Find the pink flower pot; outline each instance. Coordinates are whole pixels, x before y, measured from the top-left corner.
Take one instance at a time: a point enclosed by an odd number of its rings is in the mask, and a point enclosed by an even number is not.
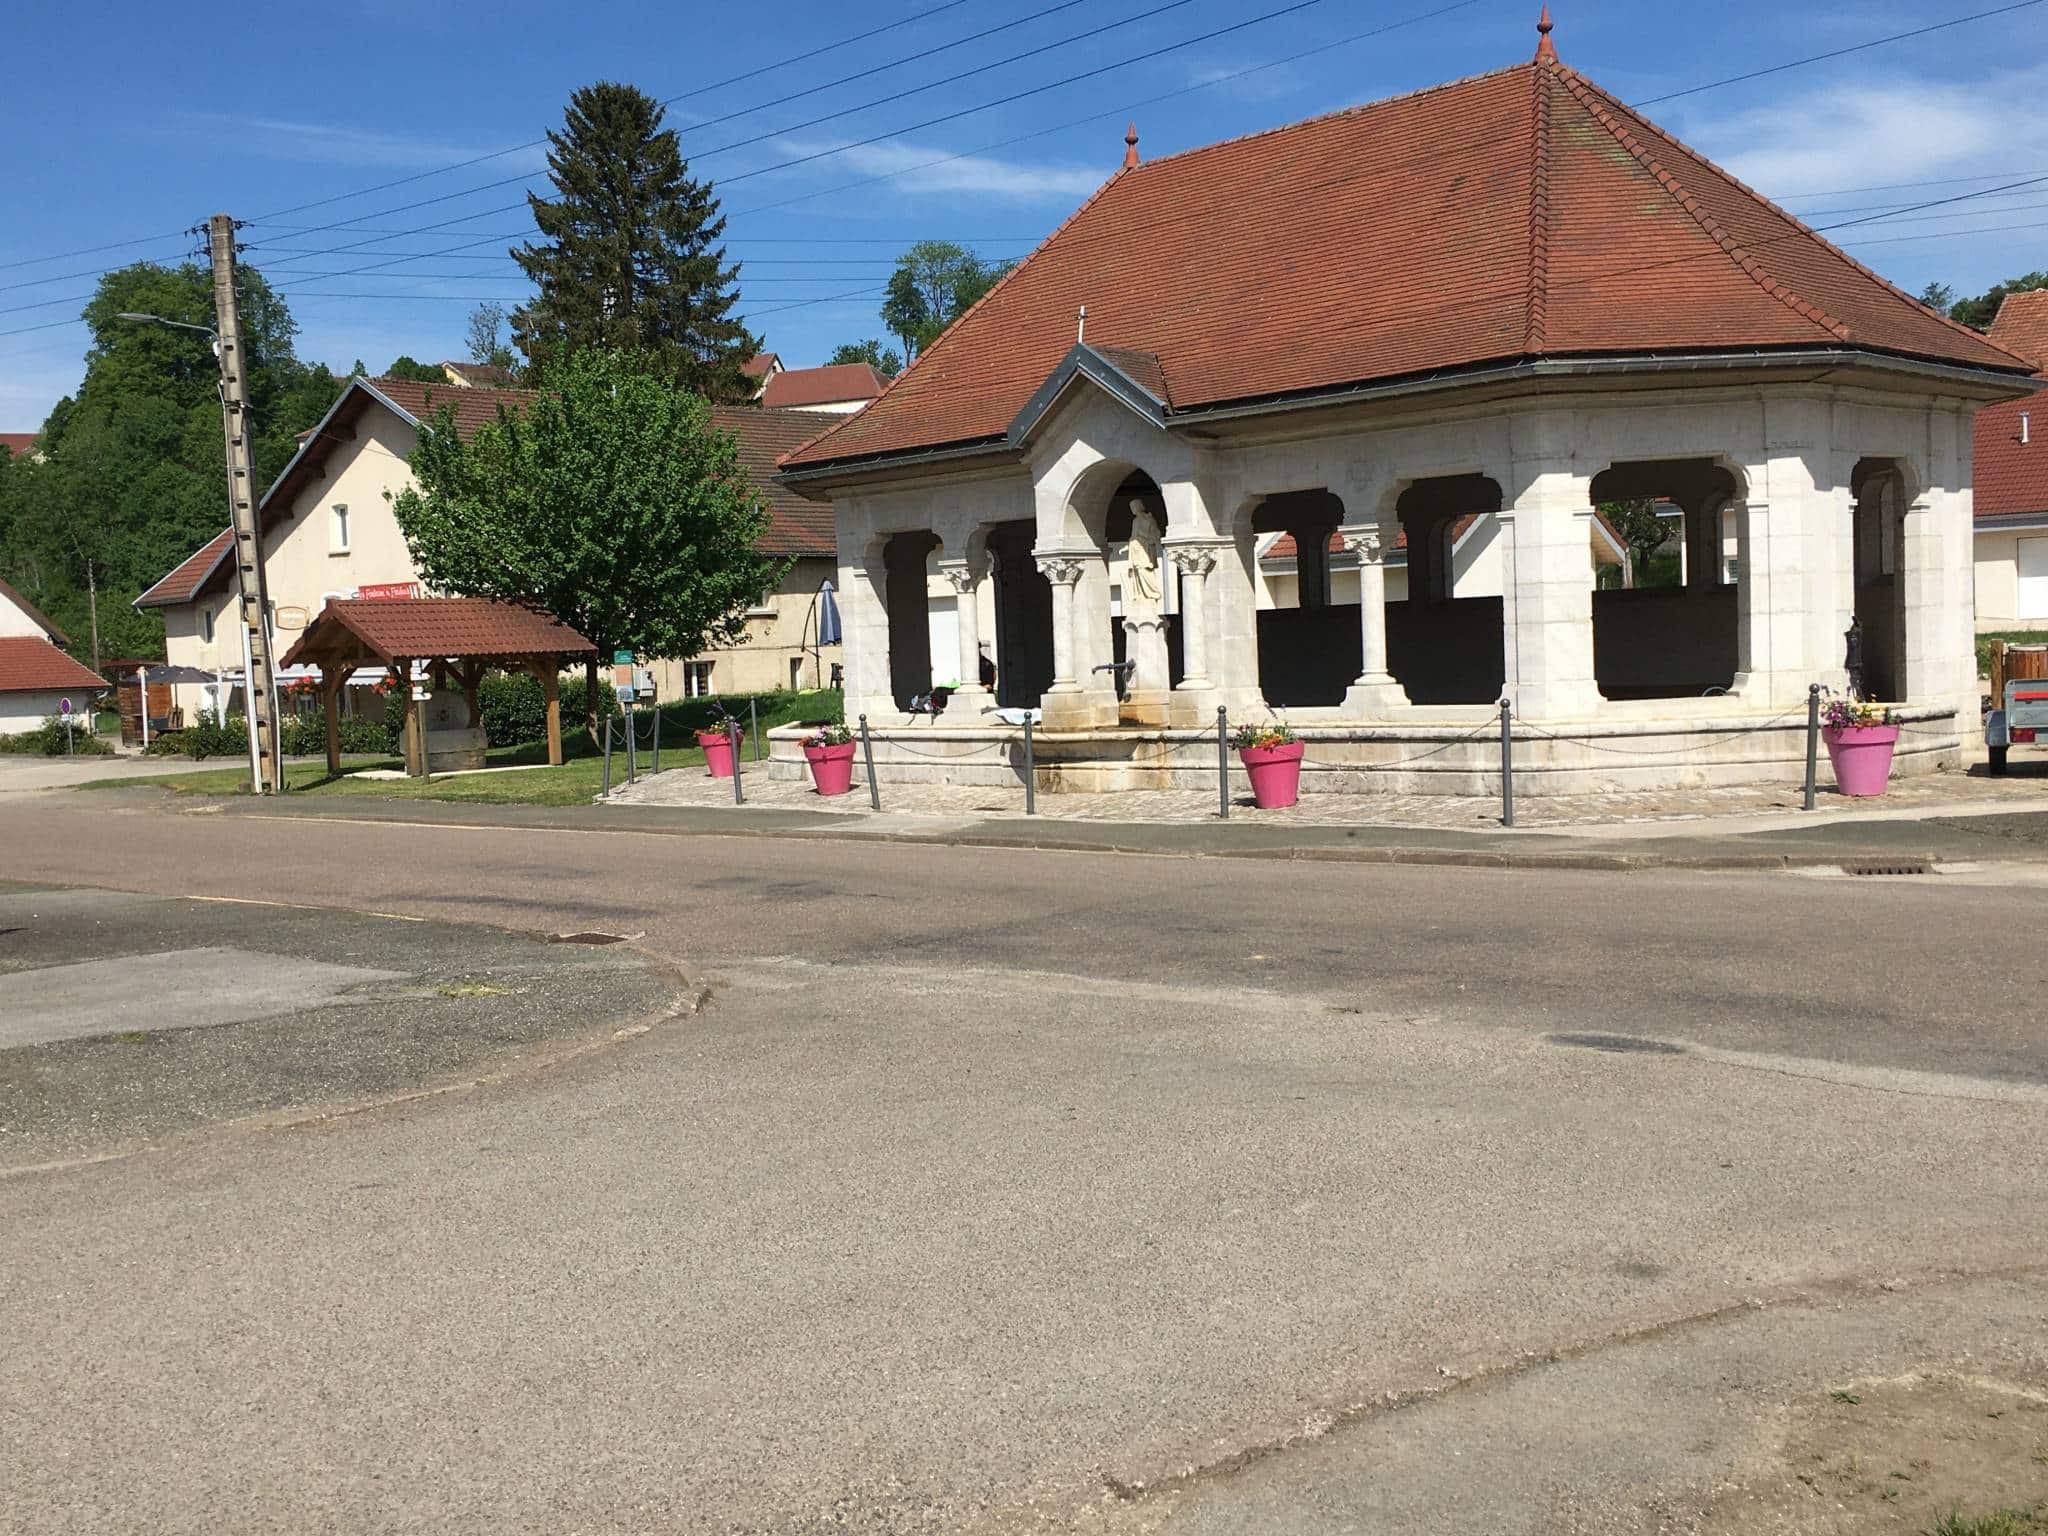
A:
[[[1255,803],[1259,809],[1286,808],[1297,803],[1304,744],[1298,741],[1269,748],[1245,748],[1240,750],[1240,757],[1249,778]]]
[[[732,777],[734,771],[732,738],[723,732],[700,731],[696,734],[698,742],[704,753],[708,774],[714,778]]]
[[[1879,796],[1885,794],[1899,729],[1897,725],[1826,727],[1822,732],[1839,789],[1845,795],[1855,797]]]
[[[822,796],[835,796],[848,793],[851,786],[852,769],[857,743],[848,742],[840,745],[806,746],[802,749],[812,772],[816,793]]]

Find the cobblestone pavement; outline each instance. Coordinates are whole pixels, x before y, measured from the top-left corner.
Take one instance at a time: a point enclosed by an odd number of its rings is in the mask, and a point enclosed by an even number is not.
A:
[[[1516,824],[1524,828],[1583,826],[1763,815],[1800,809],[1803,789],[1798,783],[1518,798]],[[1239,793],[1232,802],[1266,824],[1394,826],[1460,830],[1498,826],[1501,804],[1491,796],[1311,794],[1287,810],[1255,812],[1248,794]],[[1851,801],[1827,785],[1818,792],[1821,808],[1908,810],[2040,801],[2048,790],[2048,779],[1990,779],[1979,774],[1949,772],[1895,780],[1882,801]],[[1040,794],[1036,810],[1041,819],[1133,823],[1196,823],[1217,817],[1217,799],[1213,791],[1127,791],[1091,794]],[[883,783],[882,808],[893,817],[924,816],[940,819],[1023,816],[1023,790],[1014,788]],[[714,808],[733,805],[731,780],[711,778],[694,766],[644,778],[612,795],[612,803]],[[850,795],[828,799],[813,794],[808,783],[771,777],[764,763],[743,773],[743,787],[749,807],[837,813],[856,817],[872,814],[865,785],[857,781]]]

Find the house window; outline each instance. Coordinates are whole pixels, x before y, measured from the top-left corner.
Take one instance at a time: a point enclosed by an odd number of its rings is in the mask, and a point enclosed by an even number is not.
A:
[[[207,644],[213,643],[215,636],[215,612],[210,608],[203,608],[200,612],[200,626],[202,641]]]
[[[803,660],[801,656],[789,658],[789,688],[793,691],[800,690]]]
[[[684,664],[684,696],[689,697],[705,697],[712,693],[712,677],[713,663],[708,661],[692,661]]]
[[[349,509],[345,503],[334,503],[330,509],[330,554],[345,555],[350,551]]]
[[[749,618],[774,618],[778,612],[773,592],[763,594],[745,610]]]

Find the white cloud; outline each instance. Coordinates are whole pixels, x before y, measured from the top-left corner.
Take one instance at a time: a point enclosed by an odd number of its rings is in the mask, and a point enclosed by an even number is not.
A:
[[[2048,118],[2016,109],[2016,104],[2039,100],[2048,83],[2048,67],[2033,67],[1963,84],[1893,75],[1792,94],[1772,104],[1724,117],[1703,116],[1701,107],[1690,107],[1681,124],[1687,139],[1738,177],[1774,197],[2009,170],[2048,169]],[[1929,188],[1926,196],[1940,196],[1943,189]]]
[[[1105,138],[1105,155],[1101,165],[1038,163],[972,154],[952,156],[942,148],[893,139],[846,149],[814,163],[816,169],[837,179],[888,175],[892,188],[911,195],[951,194],[1014,201],[1079,199],[1095,191],[1122,163],[1121,135]],[[830,144],[785,140],[776,146],[784,157],[808,155],[835,148]],[[1109,153],[1110,139],[1115,139],[1114,153]]]
[[[488,155],[501,146],[468,145],[410,134],[386,133],[312,121],[189,112],[181,116],[180,131],[217,140],[223,128],[232,131],[241,150],[293,162],[393,168],[405,170],[429,169]],[[498,168],[498,174],[509,175],[544,167],[545,148],[536,146],[486,161],[485,166]]]

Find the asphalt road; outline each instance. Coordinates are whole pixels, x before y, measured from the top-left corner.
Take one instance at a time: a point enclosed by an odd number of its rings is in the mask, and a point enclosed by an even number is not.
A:
[[[2039,887],[1743,874],[1610,874],[1320,865],[269,819],[49,801],[0,805],[0,877],[353,907],[517,929],[629,931],[708,993],[703,1011],[546,1071],[309,1128],[217,1131],[159,1153],[0,1180],[0,1425],[14,1448],[0,1528],[30,1530],[1644,1530],[1763,1455],[1786,1405],[1842,1373],[1961,1369],[2044,1390],[2048,1047],[2027,955],[2045,904]]]

